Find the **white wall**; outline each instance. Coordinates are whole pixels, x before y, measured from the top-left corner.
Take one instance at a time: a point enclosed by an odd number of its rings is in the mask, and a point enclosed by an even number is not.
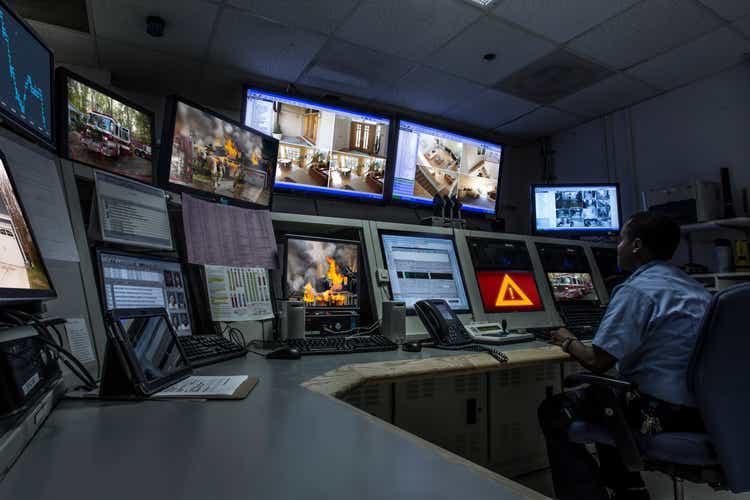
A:
[[[282,104],[279,114],[279,125],[283,135],[288,136],[297,137],[303,135],[303,117],[304,110],[298,107]]]
[[[335,117],[335,113],[321,110],[318,128],[316,147],[329,151],[330,151],[333,145]]]
[[[340,115],[336,115],[335,120],[333,143],[333,149],[338,150],[349,149],[350,143],[349,145],[351,126],[351,119],[345,116]]]

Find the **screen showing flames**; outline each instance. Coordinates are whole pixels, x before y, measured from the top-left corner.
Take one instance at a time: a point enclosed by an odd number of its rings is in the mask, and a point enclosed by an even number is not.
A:
[[[303,301],[308,308],[359,308],[359,244],[352,242],[330,241],[289,237],[287,241],[286,278],[288,300]]]

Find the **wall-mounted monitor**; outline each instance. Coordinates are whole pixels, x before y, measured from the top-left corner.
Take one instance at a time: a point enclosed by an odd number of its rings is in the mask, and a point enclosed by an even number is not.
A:
[[[383,200],[389,140],[390,119],[258,90],[246,88],[243,116],[243,120],[246,125],[271,135],[280,141],[275,183],[276,188],[301,192],[306,191],[330,195],[379,200]]]
[[[28,219],[21,204],[4,155],[0,152],[0,269],[0,304],[4,305],[25,302],[47,300],[57,297],[43,262]]]
[[[534,223],[534,230],[536,234],[592,235],[617,233],[620,229],[621,212],[619,198],[619,188],[617,184],[578,184],[574,185],[535,185],[531,187],[532,212]]]
[[[226,198],[252,207],[265,208],[270,207],[278,147],[278,141],[272,137],[181,98],[172,97],[168,100],[165,115],[165,123],[161,149],[159,181],[162,186],[209,196],[213,198]]]
[[[4,3],[0,2],[0,44],[3,50],[0,59],[0,113],[4,119],[16,129],[31,135],[49,147],[54,146],[52,98],[54,58],[50,50],[24,21],[9,9]]]
[[[67,70],[59,68],[57,72],[59,149],[61,156],[100,169],[148,183],[153,182],[154,113]]]
[[[419,124],[402,120],[399,125],[392,198],[398,200],[427,204],[431,204],[435,194],[456,195],[463,204],[463,210],[493,215],[496,211],[503,152],[503,146],[486,142]]]

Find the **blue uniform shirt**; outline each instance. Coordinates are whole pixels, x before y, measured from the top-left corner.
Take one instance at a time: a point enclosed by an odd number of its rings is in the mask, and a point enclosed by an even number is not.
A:
[[[671,403],[687,406],[695,406],[694,396],[687,389],[687,367],[704,316],[712,296],[703,286],[676,267],[663,261],[653,261],[638,268],[625,282],[614,289],[610,303],[592,343],[618,359],[617,365],[621,378],[636,384],[640,392]]]

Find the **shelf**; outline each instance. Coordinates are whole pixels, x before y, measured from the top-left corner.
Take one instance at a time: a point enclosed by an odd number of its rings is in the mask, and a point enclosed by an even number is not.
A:
[[[682,234],[687,234],[692,232],[709,231],[713,230],[732,229],[750,231],[750,217],[734,217],[736,218],[723,219],[684,225],[681,226],[681,230]]]

